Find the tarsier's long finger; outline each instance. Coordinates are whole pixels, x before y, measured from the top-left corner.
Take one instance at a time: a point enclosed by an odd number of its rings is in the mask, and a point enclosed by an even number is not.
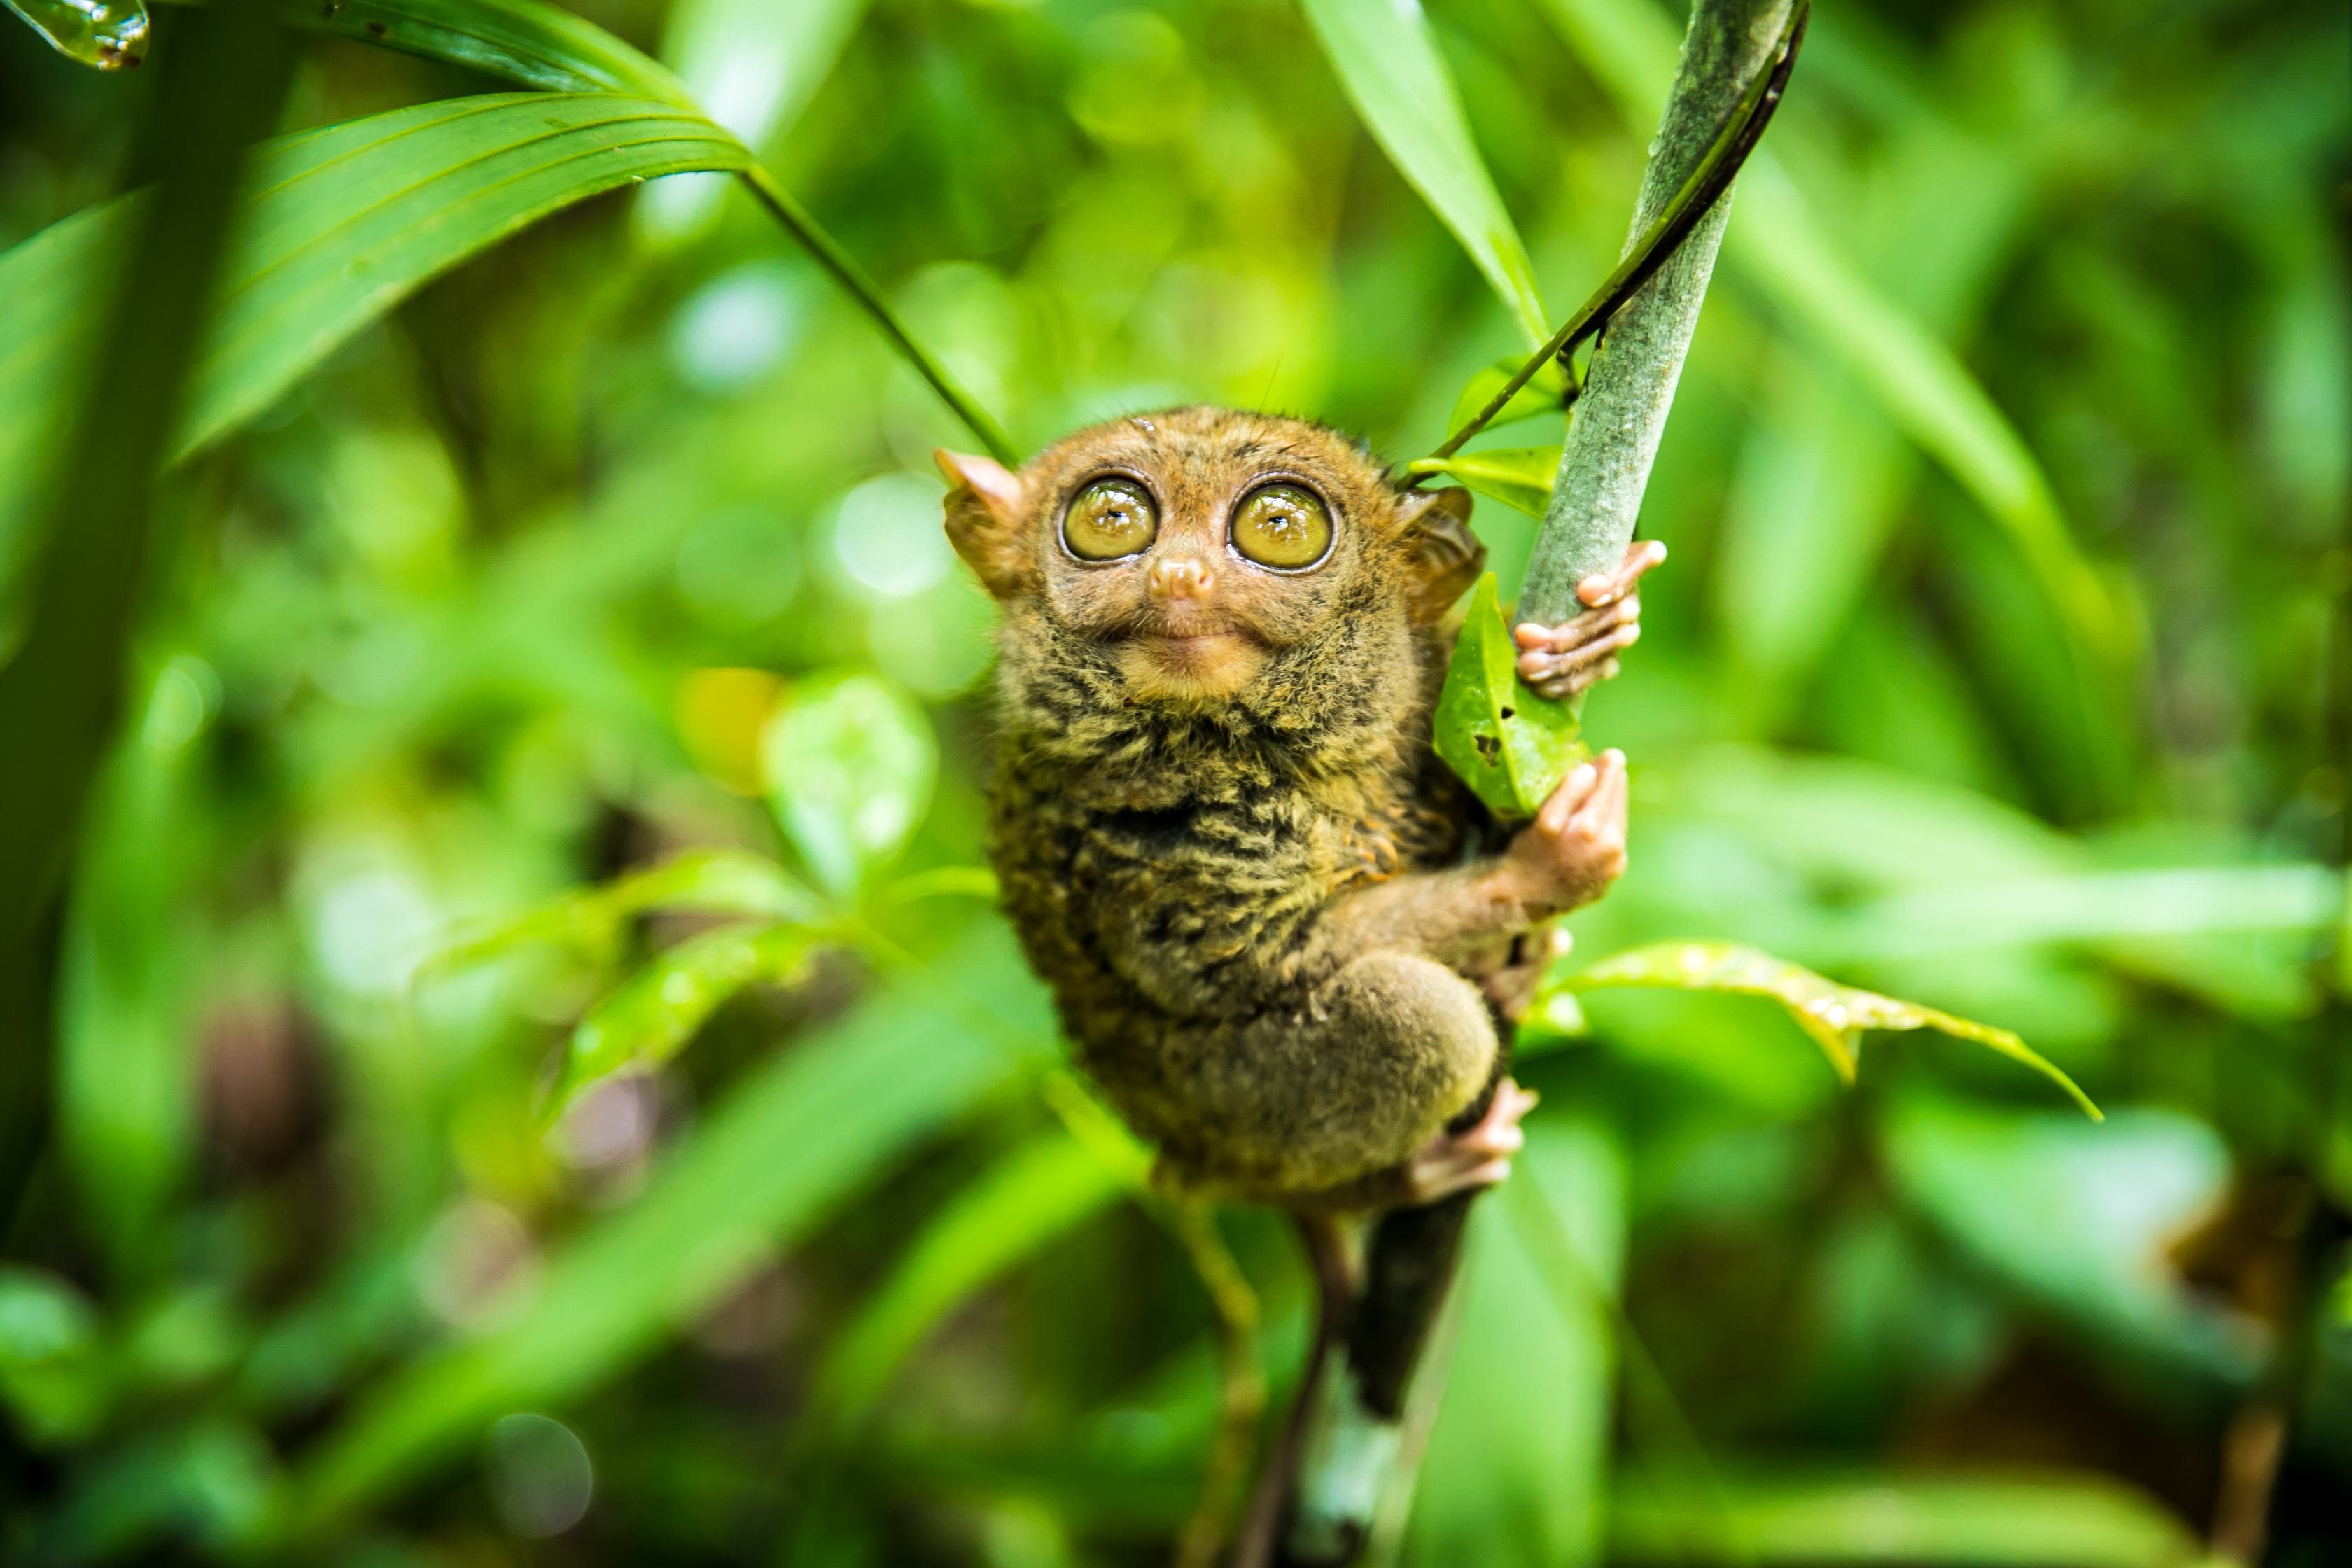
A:
[[[1571,826],[1595,840],[1622,843],[1629,802],[1628,773],[1622,752],[1611,752],[1604,756],[1614,761],[1591,797],[1571,820]]]
[[[1514,641],[1523,652],[1565,652],[1587,645],[1627,622],[1638,621],[1641,607],[1638,595],[1629,595],[1606,605],[1586,611],[1556,626],[1548,627],[1537,623],[1521,623],[1513,629]]]
[[[1603,752],[1597,760],[1597,776],[1592,788],[1570,816],[1568,826],[1590,837],[1601,835],[1614,819],[1612,812],[1622,806],[1624,796],[1624,759],[1622,752],[1612,749]]]
[[[1643,574],[1666,560],[1666,546],[1659,541],[1636,541],[1630,544],[1622,560],[1613,572],[1591,575],[1580,582],[1577,594],[1585,605],[1596,607],[1606,605],[1625,595]]]
[[[1640,639],[1641,630],[1638,623],[1629,619],[1591,640],[1561,651],[1523,651],[1515,666],[1520,677],[1545,697],[1559,700],[1572,696],[1614,673],[1603,667],[1616,663],[1616,655]]]
[[[1599,771],[1591,763],[1579,764],[1567,775],[1540,809],[1537,822],[1538,828],[1547,836],[1556,837],[1564,830],[1570,817],[1590,797],[1599,781]]]

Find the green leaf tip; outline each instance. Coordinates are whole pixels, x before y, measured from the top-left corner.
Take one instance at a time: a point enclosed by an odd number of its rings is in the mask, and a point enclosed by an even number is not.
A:
[[[1570,384],[1566,369],[1558,356],[1546,356],[1492,416],[1482,420],[1480,416],[1494,402],[1495,398],[1517,379],[1526,361],[1514,355],[1494,362],[1474,374],[1460,395],[1447,424],[1449,437],[1475,423],[1486,430],[1548,415],[1562,415],[1570,404]]]
[[[1711,991],[1764,996],[1779,1002],[1822,1049],[1843,1081],[1854,1082],[1862,1037],[1865,1031],[1929,1029],[1975,1042],[2032,1068],[2063,1089],[2093,1121],[2105,1121],[2104,1113],[2067,1074],[2030,1047],[2015,1033],[1914,1003],[1842,984],[1749,945],[1717,942],[1670,941],[1619,952],[1570,978],[1565,985],[1578,991],[1615,986]]]
[[[542,1121],[551,1125],[589,1088],[626,1068],[656,1067],[675,1057],[719,1007],[749,985],[763,981],[788,983],[803,975],[820,934],[795,922],[727,927],[700,934],[667,950],[597,1004],[573,1030],[558,1083],[542,1108]]]
[[[1489,572],[1475,588],[1456,641],[1435,712],[1433,744],[1438,754],[1497,816],[1509,820],[1530,820],[1570,768],[1588,755],[1573,710],[1538,694],[1516,675],[1517,650],[1500,605],[1496,577]]]

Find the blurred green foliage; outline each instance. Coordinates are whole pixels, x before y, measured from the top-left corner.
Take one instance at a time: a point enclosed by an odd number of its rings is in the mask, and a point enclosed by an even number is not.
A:
[[[284,130],[261,160],[170,448],[121,721],[73,836],[70,886],[7,964],[54,978],[0,1197],[0,1559],[66,1564],[269,1553],[352,1563],[1118,1563],[1160,1560],[1192,1504],[1220,1405],[1210,1300],[1140,1186],[1146,1156],[1061,1070],[1049,1013],[991,908],[979,861],[990,610],[941,538],[930,447],[976,442],[833,279],[730,179],[745,142],[1022,447],[1106,414],[1196,399],[1297,410],[1362,433],[1400,463],[1437,445],[1476,378],[1614,263],[1678,23],[1647,0],[1432,0],[1425,16],[1339,3],[612,0],[580,14],[678,72],[527,7],[350,0],[305,41]],[[2096,1127],[1981,1052],[1919,1043],[1865,1055],[1848,1091],[1779,1010],[1732,996],[1591,990],[1543,1009],[1525,1075],[1547,1095],[1517,1176],[1478,1213],[1412,1517],[1392,1521],[1405,1561],[2178,1564],[2247,1550],[2249,1510],[2280,1564],[2342,1562],[2352,1468],[2352,961],[2344,801],[2352,764],[2352,297],[2346,278],[2347,39],[2319,5],[2043,7],[1994,1],[1928,14],[1885,4],[1820,11],[1787,105],[1748,176],[1644,515],[1675,556],[1649,584],[1644,641],[1585,722],[1635,760],[1634,869],[1574,926],[1580,967],[1674,937],[1739,942],[2021,1036],[2115,1114]],[[106,327],[141,117],[223,16],[161,9],[142,72],[94,74],[11,24],[0,56],[0,659],[29,634],[56,464]],[[1279,1392],[1302,1354],[1307,1287],[1278,1225],[1238,1212],[1224,1228],[1265,1303],[1258,1349]],[[1473,444],[1460,480],[1540,509],[1546,426],[1525,419]],[[1475,521],[1510,595],[1534,522],[1490,499]],[[49,737],[10,733],[11,766],[38,773]]]

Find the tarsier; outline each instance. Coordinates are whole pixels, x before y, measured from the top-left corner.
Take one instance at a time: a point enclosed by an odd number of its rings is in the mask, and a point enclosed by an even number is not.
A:
[[[1015,473],[989,459],[945,453],[947,533],[1003,611],[991,849],[1007,910],[1089,1074],[1185,1190],[1328,1215],[1421,1205],[1503,1178],[1533,1098],[1502,1078],[1502,1037],[1558,942],[1530,936],[1546,920],[1600,897],[1625,867],[1626,772],[1615,751],[1577,769],[1499,850],[1477,853],[1499,831],[1431,751],[1431,717],[1451,645],[1444,617],[1482,568],[1465,490],[1403,491],[1360,446],[1324,427],[1295,419],[1198,406],[1111,421],[1068,436]],[[1635,582],[1664,552],[1637,543],[1616,572],[1580,585],[1586,612],[1559,628],[1518,627],[1521,674],[1546,696],[1570,697],[1608,675],[1639,630]],[[1462,1115],[1493,1089],[1483,1116]]]

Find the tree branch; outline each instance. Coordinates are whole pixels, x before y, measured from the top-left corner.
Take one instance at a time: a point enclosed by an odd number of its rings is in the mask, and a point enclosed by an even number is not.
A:
[[[1535,542],[1517,617],[1551,626],[1580,613],[1575,586],[1583,577],[1615,565],[1634,531],[1640,507],[1729,213],[1731,193],[1727,189],[1645,284],[1612,319],[1593,355],[1567,440],[1549,506]],[[1626,248],[1631,252],[1706,159],[1722,126],[1773,58],[1791,16],[1791,0],[1697,0],[1640,194]]]
[[[1800,37],[1804,0],[1697,0],[1619,269],[1517,380],[1523,384],[1539,364],[1605,321],[1606,331],[1592,358],[1521,599],[1519,617],[1556,625],[1578,613],[1577,583],[1616,563],[1629,541],[1728,214],[1728,181],[1776,105]],[[1297,1484],[1277,1559],[1284,1568],[1346,1568],[1361,1561],[1383,1499],[1411,1487],[1414,1464],[1403,1443],[1403,1418],[1414,1368],[1452,1284],[1472,1196],[1465,1194],[1426,1208],[1389,1213],[1374,1227],[1366,1257],[1366,1279],[1344,1341],[1328,1348],[1329,1363],[1308,1369],[1309,1405]],[[1454,450],[1509,398],[1515,383],[1448,443]]]

